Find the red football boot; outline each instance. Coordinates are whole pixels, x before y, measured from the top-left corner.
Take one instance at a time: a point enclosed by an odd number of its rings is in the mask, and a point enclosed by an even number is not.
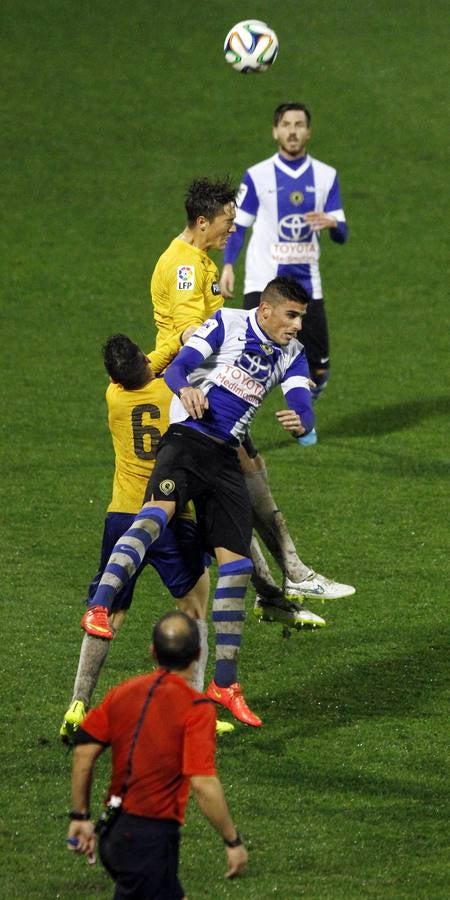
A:
[[[111,628],[108,617],[108,611],[107,607],[99,606],[95,606],[87,609],[81,620],[81,627],[89,634],[94,636],[110,640],[115,636]]]
[[[245,724],[255,727],[259,727],[263,724],[261,719],[252,712],[245,701],[240,685],[236,682],[229,687],[218,687],[213,679],[206,690],[206,696],[213,700],[218,704],[230,710],[234,717]]]

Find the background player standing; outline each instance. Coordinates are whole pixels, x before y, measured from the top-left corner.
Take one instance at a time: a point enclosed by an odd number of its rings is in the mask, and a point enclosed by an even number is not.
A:
[[[236,227],[224,250],[224,265],[220,280],[221,291],[225,298],[232,297],[234,289],[234,264],[243,245],[246,229],[252,225],[252,233],[246,253],[244,291],[244,308],[249,309],[258,305],[261,292],[268,280],[278,275],[293,277],[304,287],[312,298],[303,324],[302,339],[315,387],[311,391],[316,400],[327,385],[330,370],[328,329],[319,266],[319,233],[326,229],[334,242],[341,244],[347,240],[348,233],[336,169],[306,154],[306,147],[311,134],[311,114],[304,104],[292,102],[279,105],[274,113],[272,134],[278,145],[278,153],[252,166],[245,172],[237,199]],[[314,433],[298,439],[303,444],[313,443],[317,438]]]

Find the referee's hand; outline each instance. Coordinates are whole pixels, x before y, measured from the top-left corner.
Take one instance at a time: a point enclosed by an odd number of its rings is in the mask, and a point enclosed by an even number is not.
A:
[[[248,860],[248,854],[245,846],[242,844],[235,848],[226,848],[228,866],[228,870],[225,874],[225,878],[232,878],[244,874]]]
[[[182,387],[179,392],[179,398],[188,414],[194,419],[201,419],[205,410],[209,409],[209,403],[207,398],[200,389],[192,387]]]

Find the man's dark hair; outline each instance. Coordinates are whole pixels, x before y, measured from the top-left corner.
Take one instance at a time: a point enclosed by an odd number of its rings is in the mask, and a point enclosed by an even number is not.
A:
[[[182,670],[188,667],[192,661],[198,658],[200,647],[200,641],[199,632],[195,621],[184,613],[179,611],[172,611],[163,616],[154,627],[152,636],[154,652],[159,664],[167,669]]]
[[[261,302],[264,301],[275,304],[289,300],[305,305],[310,301],[310,296],[303,286],[302,286],[293,278],[289,277],[277,276],[268,283],[262,292],[261,297]]]
[[[277,126],[284,113],[291,110],[300,111],[304,112],[307,120],[308,128],[311,123],[311,114],[308,108],[304,104],[296,102],[292,102],[290,103],[285,103],[281,104],[275,109],[273,119],[273,123],[275,127]]]
[[[151,373],[149,368],[148,361],[140,347],[124,334],[117,334],[110,337],[103,346],[102,351],[105,368],[112,379],[128,390],[138,389],[149,381]]]
[[[237,192],[237,188],[231,184],[229,176],[222,180],[214,181],[205,178],[193,180],[187,190],[185,201],[185,206],[188,224],[193,225],[198,217],[203,216],[211,222],[218,215],[223,212],[223,207],[227,204],[235,201]]]

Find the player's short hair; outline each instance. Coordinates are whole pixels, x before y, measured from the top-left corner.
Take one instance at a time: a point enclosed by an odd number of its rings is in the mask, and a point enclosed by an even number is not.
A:
[[[303,305],[309,304],[310,296],[303,286],[298,283],[294,278],[290,277],[277,276],[268,283],[262,292],[260,302],[266,302],[275,305],[290,300]]]
[[[304,104],[296,102],[290,102],[281,104],[275,109],[273,119],[273,125],[276,127],[281,119],[285,112],[292,110],[304,112],[307,120],[308,127],[310,126],[312,117],[310,111]]]
[[[163,616],[155,625],[152,637],[154,653],[159,664],[168,669],[181,670],[185,669],[198,657],[200,649],[200,640],[199,631],[195,621],[184,613],[179,611],[171,611]]]
[[[112,380],[119,383],[127,390],[138,389],[149,381],[150,373],[148,360],[139,346],[132,341],[128,336],[120,333],[109,337],[102,349],[103,358],[105,367]]]
[[[223,212],[223,208],[225,205],[235,201],[238,188],[232,185],[230,178],[227,175],[223,180],[212,181],[206,178],[196,179],[191,182],[187,189],[185,200],[185,206],[188,224],[193,225],[199,216],[203,216],[210,221]]]

